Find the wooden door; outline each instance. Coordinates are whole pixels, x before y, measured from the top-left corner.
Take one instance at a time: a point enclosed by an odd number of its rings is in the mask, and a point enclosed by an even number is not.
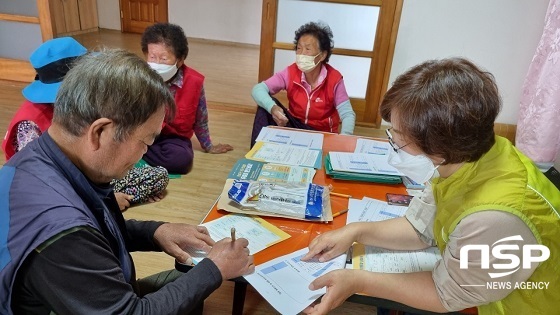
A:
[[[144,33],[145,28],[157,22],[168,22],[168,0],[120,0],[121,16],[121,28],[123,32],[136,33]]]
[[[51,0],[50,3],[51,16],[53,17],[53,27],[56,34],[68,33],[77,31],[81,30],[79,13],[78,4],[76,0]]]
[[[81,30],[97,29],[98,25],[98,17],[97,4],[96,0],[78,0],[79,13]]]
[[[340,48],[335,47],[332,52],[334,56],[338,55],[342,56],[366,59],[369,61],[369,73],[366,72],[364,97],[350,97],[352,106],[356,114],[356,125],[360,126],[380,128],[381,118],[378,114],[379,105],[388,85],[389,78],[403,0],[312,0],[310,1],[301,1],[301,5],[311,3],[323,5],[317,12],[328,9],[326,6],[335,5],[340,8],[354,6],[358,8],[378,8],[377,23],[369,26],[375,30],[373,45],[370,49]],[[279,19],[278,13],[282,11],[279,7],[282,3],[290,3],[294,1],[282,0],[263,0],[262,10],[259,73],[259,83],[273,75],[277,51],[289,51],[293,53],[295,47],[293,43],[288,41],[281,41],[277,39]],[[289,11],[283,11],[285,20],[292,18]],[[351,26],[353,22],[358,26],[357,19],[346,22]],[[285,95],[280,94],[279,99],[285,101]],[[349,81],[345,81],[346,87],[349,90]],[[366,22],[358,25],[368,25],[367,19]],[[335,38],[335,46],[337,42]]]

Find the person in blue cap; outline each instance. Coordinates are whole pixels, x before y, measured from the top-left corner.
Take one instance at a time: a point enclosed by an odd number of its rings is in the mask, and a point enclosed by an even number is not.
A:
[[[30,57],[30,61],[36,72],[35,80],[23,89],[22,93],[26,100],[16,113],[9,126],[2,146],[7,161],[30,142],[34,140],[51,125],[53,113],[53,105],[58,90],[65,75],[76,58],[86,53],[87,49],[70,37],[65,37],[47,41],[35,50]]]
[[[23,89],[22,94],[26,99],[16,113],[9,125],[2,146],[7,161],[16,153],[20,151],[30,142],[36,139],[50,127],[52,120],[56,96],[63,79],[77,58],[85,54],[87,49],[71,37],[63,37],[46,41],[34,51],[30,57],[30,61],[36,72],[35,80]],[[130,170],[124,178],[112,181],[121,210],[125,210],[132,204],[159,200],[167,186],[169,179],[167,170],[162,167],[151,167],[147,166]]]

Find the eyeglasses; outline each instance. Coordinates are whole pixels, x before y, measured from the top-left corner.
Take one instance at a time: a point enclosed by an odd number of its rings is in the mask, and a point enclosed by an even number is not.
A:
[[[391,146],[395,153],[399,152],[397,151],[399,150],[406,146],[410,144],[411,143],[408,143],[404,145],[399,147],[399,146],[394,142],[393,137],[390,131],[393,128],[389,128],[385,130],[386,134],[388,138],[388,140]]]

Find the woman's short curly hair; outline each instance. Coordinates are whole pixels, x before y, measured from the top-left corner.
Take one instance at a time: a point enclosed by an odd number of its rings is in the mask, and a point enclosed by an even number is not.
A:
[[[317,39],[319,43],[319,47],[320,51],[326,51],[328,56],[324,59],[324,63],[328,63],[330,57],[334,46],[333,35],[331,28],[327,24],[320,22],[309,22],[299,27],[295,34],[294,43],[296,46],[296,51],[299,39],[304,35],[311,35]]]
[[[421,149],[424,153],[445,158],[445,164],[476,161],[495,144],[494,122],[501,109],[501,99],[493,75],[463,58],[450,58],[446,59],[427,61],[410,69],[396,79],[393,85],[386,93],[380,107],[380,112],[383,119],[390,122],[392,114],[396,114],[399,124],[399,130],[409,141]]]
[[[148,54],[148,44],[162,44],[173,49],[174,54],[177,59],[186,59],[189,51],[187,38],[182,28],[177,25],[169,23],[157,23],[146,28],[141,39],[141,47],[144,54]]]

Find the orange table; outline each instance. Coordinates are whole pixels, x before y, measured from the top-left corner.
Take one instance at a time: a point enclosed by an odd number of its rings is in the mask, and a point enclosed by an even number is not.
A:
[[[337,229],[345,225],[347,214],[342,214],[329,223],[319,222],[312,222],[282,218],[262,216],[269,222],[292,236],[289,238],[254,255],[255,266],[273,259],[293,252],[300,249],[307,247],[311,240],[320,234],[328,231]],[[394,185],[342,180],[335,180],[325,175],[324,166],[316,172],[313,183],[324,185],[332,185],[335,192],[350,195],[356,199],[361,199],[365,196],[385,201],[385,193],[406,193],[406,189],[402,184]],[[359,137],[327,133],[324,133],[323,156],[332,151],[353,152]],[[348,300],[355,302],[400,310],[416,314],[436,314],[416,309],[391,301],[360,295],[354,295]],[[239,315],[243,314],[243,308],[247,283],[244,278],[233,279],[235,283],[232,314]],[[348,199],[344,197],[331,196],[331,205],[333,213],[343,210],[348,209]],[[230,213],[228,211],[218,210],[215,204],[202,222],[208,222]]]
[[[345,225],[347,214],[342,214],[329,223],[304,221],[282,218],[263,216],[264,219],[291,235],[291,237],[260,252],[254,255],[256,265],[261,264],[273,259],[293,252],[308,246],[311,240],[320,234],[332,230],[337,229]],[[361,199],[365,196],[381,200],[385,200],[385,193],[407,193],[403,185],[391,185],[353,181],[335,180],[325,175],[324,166],[318,170],[312,182],[322,185],[327,185],[331,184],[334,188],[334,192],[350,195],[354,198]],[[324,155],[331,151],[353,152],[356,144],[358,137],[326,133],[324,133],[323,152]],[[331,205],[333,214],[342,210],[348,209],[348,198],[335,196],[331,196]],[[217,209],[215,204],[206,217],[202,222],[207,222],[228,214],[229,212]]]

